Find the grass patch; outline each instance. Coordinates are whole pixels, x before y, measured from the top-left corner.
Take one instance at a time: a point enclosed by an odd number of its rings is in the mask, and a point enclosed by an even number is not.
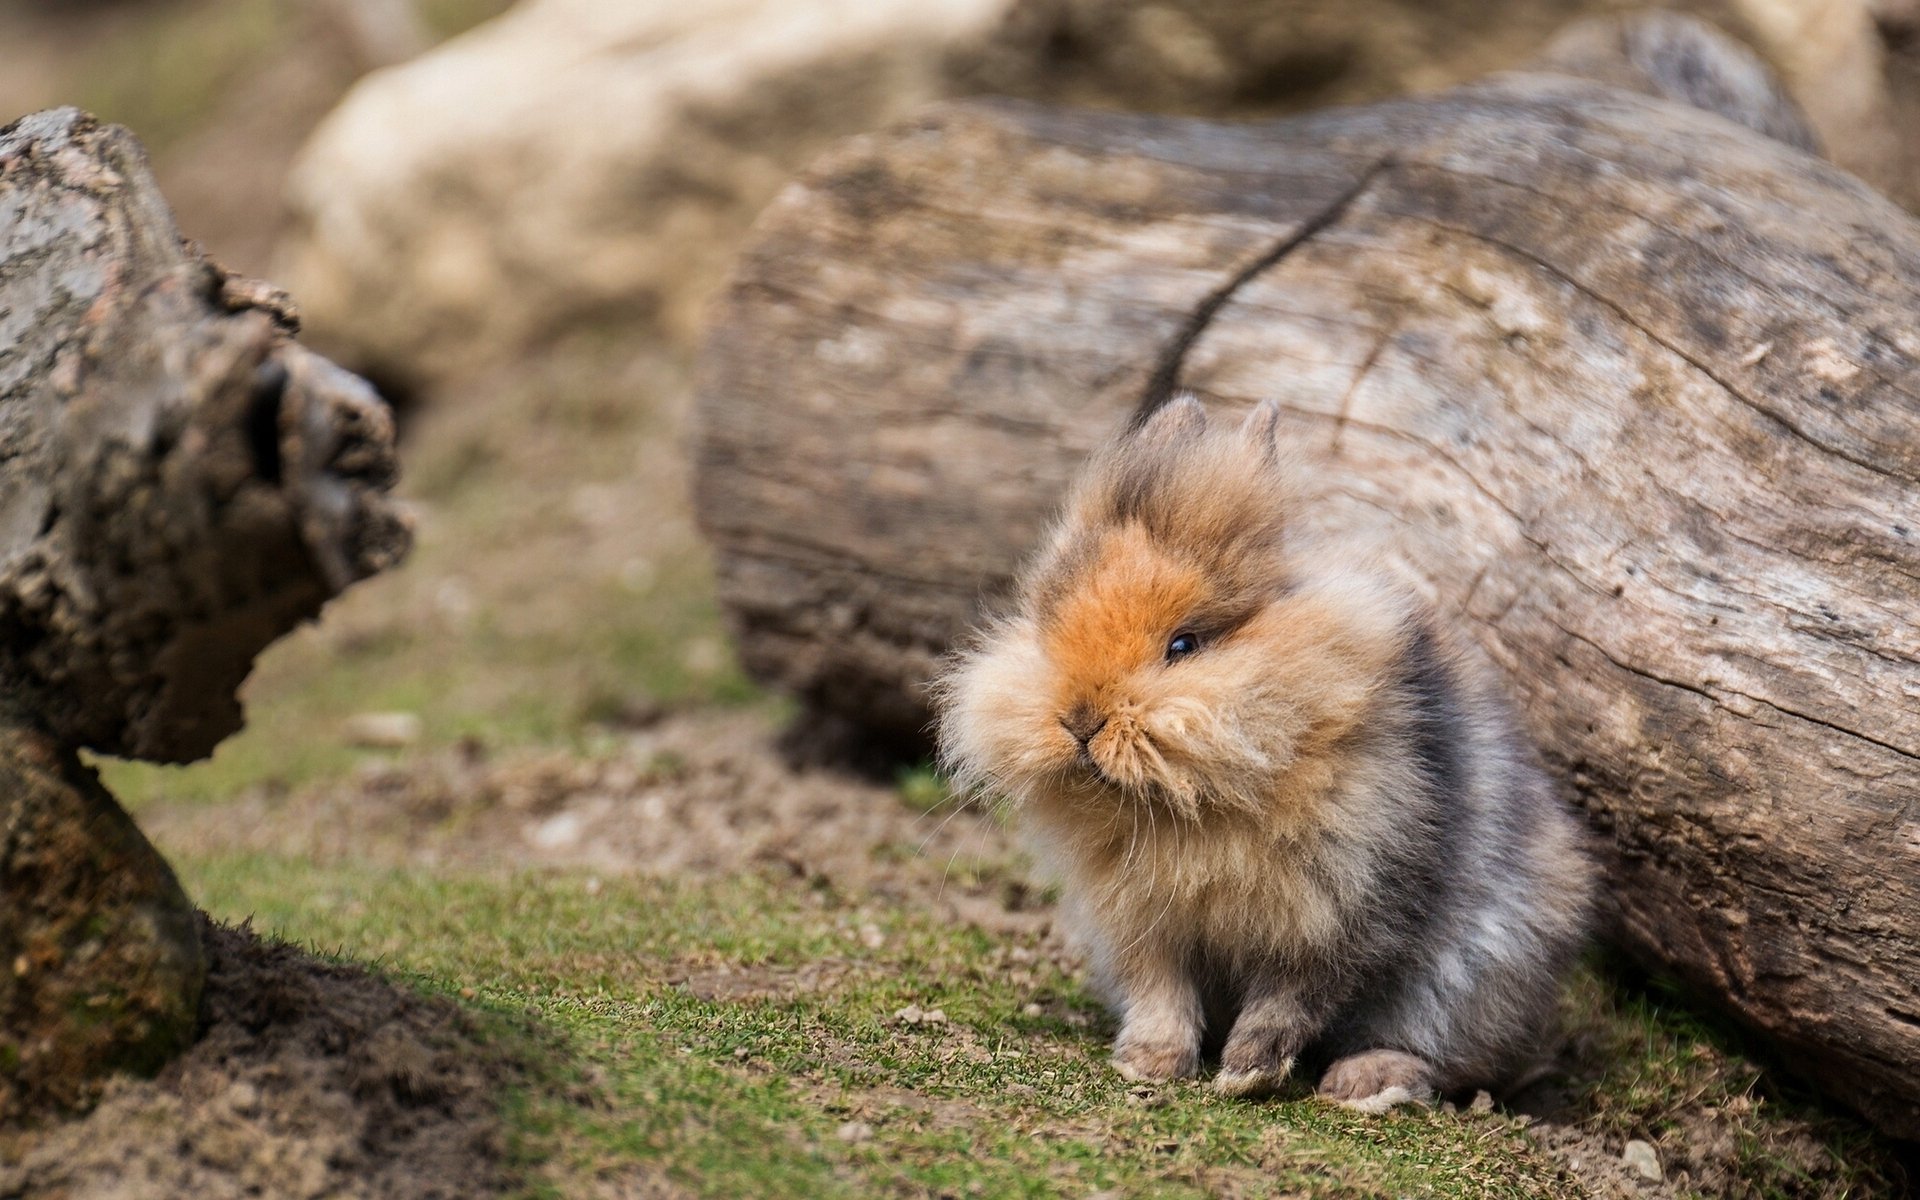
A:
[[[421,717],[421,750],[474,739],[488,745],[584,747],[602,726],[634,707],[759,703],[763,695],[743,676],[723,637],[704,560],[690,554],[670,564],[640,593],[609,585],[588,596],[576,620],[559,627],[519,629],[483,617],[451,637],[446,629],[392,627],[365,638],[334,638],[310,628],[269,650],[249,691],[249,727],[225,742],[207,762],[179,768],[117,761],[99,763],[107,785],[134,811],[159,798],[215,803],[251,786],[291,787],[346,774],[368,756],[347,737],[350,719],[358,713],[400,711]]]
[[[1609,1071],[1593,1080],[1580,1100],[1589,1126],[1620,1141],[1630,1137],[1681,1150],[1703,1141],[1716,1142],[1732,1181],[1722,1191],[1729,1196],[1776,1197],[1904,1194],[1905,1171],[1894,1151],[1859,1124],[1836,1115],[1773,1063],[1765,1048],[1728,1022],[1690,1008],[1673,982],[1643,975],[1616,959],[1606,966],[1593,966],[1576,977],[1568,993],[1569,1024],[1585,1042],[1584,1057],[1611,1065]]]
[[[513,0],[418,0],[416,8],[423,24],[436,39],[450,38],[502,13],[512,6]]]
[[[1052,962],[1037,941],[941,923],[911,905],[764,874],[705,881],[592,878],[574,873],[454,878],[246,857],[182,861],[187,886],[216,916],[253,918],[262,930],[389,971],[411,984],[501,1014],[533,1014],[550,1037],[545,1078],[507,1101],[522,1152],[534,1166],[540,1195],[572,1195],[586,1180],[662,1174],[700,1195],[831,1195],[1080,1196],[1113,1188],[1128,1196],[1250,1195],[1548,1197],[1583,1191],[1507,1116],[1422,1110],[1366,1119],[1304,1098],[1256,1106],[1217,1098],[1198,1083],[1132,1088],[1105,1066],[1110,1025],[1073,975]],[[1619,989],[1589,970],[1569,992],[1576,1018],[1618,1058],[1582,1100],[1588,1124],[1622,1137],[1670,1135],[1703,1084],[1722,1089],[1720,1107],[1747,1096],[1746,1129],[1756,1156],[1741,1162],[1767,1185],[1728,1194],[1807,1195],[1873,1194],[1879,1175],[1839,1154],[1821,1161],[1819,1179],[1803,1180],[1764,1158],[1777,1105],[1758,1095],[1745,1060],[1694,1019]]]
[[[78,80],[74,102],[105,120],[122,124],[136,131],[150,150],[163,151],[204,125],[228,91],[263,59],[274,56],[298,32],[297,12],[277,0],[198,0],[189,4],[150,4],[116,27],[93,53],[96,66]]]

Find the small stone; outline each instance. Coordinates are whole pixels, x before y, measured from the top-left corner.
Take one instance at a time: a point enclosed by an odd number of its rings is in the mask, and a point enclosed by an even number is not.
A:
[[[1621,1156],[1626,1165],[1648,1182],[1661,1182],[1663,1178],[1663,1171],[1655,1148],[1647,1141],[1635,1139],[1627,1141]]]
[[[462,986],[459,990],[459,995],[464,999],[471,1000],[475,998],[477,994],[476,990],[470,986]]]
[[[242,1080],[236,1080],[226,1089],[225,1096],[226,1103],[232,1111],[243,1114],[252,1113],[258,1106],[260,1098],[257,1088],[252,1084]]]
[[[409,712],[370,712],[355,715],[347,720],[345,730],[348,743],[362,748],[385,749],[399,749],[412,745],[420,739],[423,728],[421,719],[417,714]]]
[[[724,643],[716,637],[701,637],[690,640],[681,656],[683,666],[689,673],[702,678],[713,676],[725,667],[727,660],[727,651]]]
[[[859,939],[863,945],[869,949],[878,949],[885,945],[885,936],[876,924],[869,923],[862,926],[859,931]]]
[[[923,1010],[918,1005],[910,1004],[893,1013],[894,1021],[909,1025],[916,1025],[920,1023],[924,1016]]]
[[[874,1135],[873,1127],[864,1121],[847,1121],[839,1127],[835,1135],[840,1141],[850,1144],[860,1144],[871,1140]]]
[[[1035,1002],[1028,1002],[1023,1007],[1021,1011],[1024,1016],[1031,1018],[1035,1018],[1043,1016],[1045,1012],[1043,1006]]]
[[[1477,1114],[1490,1113],[1493,1109],[1493,1100],[1489,1092],[1485,1090],[1479,1090],[1475,1094],[1469,1106],[1470,1111]]]
[[[541,849],[556,850],[571,846],[580,840],[585,830],[586,822],[582,814],[571,811],[564,811],[529,829],[527,836],[529,841]]]

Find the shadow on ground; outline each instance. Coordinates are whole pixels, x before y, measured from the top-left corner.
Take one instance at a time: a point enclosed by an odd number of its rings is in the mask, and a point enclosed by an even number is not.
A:
[[[34,1131],[0,1132],[0,1196],[109,1196],[122,1200],[241,1196],[463,1198],[501,1194],[516,1184],[499,1108],[499,1094],[522,1078],[522,1066],[487,1043],[470,1017],[451,1004],[408,993],[357,967],[329,963],[287,944],[263,940],[249,929],[207,922],[204,931],[210,962],[199,1041],[154,1081],[118,1080],[90,1116]]]

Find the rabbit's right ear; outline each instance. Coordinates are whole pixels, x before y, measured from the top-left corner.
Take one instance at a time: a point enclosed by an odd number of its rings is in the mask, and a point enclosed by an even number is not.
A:
[[[1181,391],[1151,413],[1133,434],[1132,441],[1141,448],[1166,448],[1198,437],[1207,427],[1207,411],[1191,393]]]
[[[1247,416],[1240,427],[1240,432],[1265,458],[1272,459],[1278,457],[1279,451],[1277,440],[1281,410],[1277,400],[1269,398],[1259,403]]]

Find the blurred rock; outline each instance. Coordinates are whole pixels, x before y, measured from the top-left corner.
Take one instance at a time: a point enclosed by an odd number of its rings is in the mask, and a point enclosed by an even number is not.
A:
[[[1590,18],[1576,23],[1557,35],[1529,68],[1548,68],[1715,113],[1771,138],[1817,155],[1821,152],[1818,138],[1776,74],[1745,45],[1698,18],[1661,9],[1620,16]]]
[[[410,746],[419,740],[423,727],[419,716],[413,712],[396,711],[392,712],[370,712],[353,715],[346,723],[345,732],[350,744],[363,748],[398,749]]]
[[[990,92],[1104,107],[1217,115],[1269,114],[1437,88],[1530,62],[1573,20],[1643,8],[1636,0],[1365,0],[724,0],[698,5],[649,0],[528,0],[506,15],[408,64],[367,78],[313,136],[290,184],[296,221],[277,272],[300,297],[312,341],[384,381],[418,387],[530,351],[568,330],[644,331],[686,341],[752,216],[796,170],[835,137],[885,126],[938,96]],[[1920,205],[1920,166],[1902,128],[1920,128],[1920,72],[1902,73],[1890,45],[1913,43],[1909,0],[1687,0],[1675,6],[1722,27],[1775,64],[1829,156],[1910,207]]]
[[[1648,1142],[1638,1139],[1626,1141],[1622,1155],[1623,1162],[1640,1177],[1650,1183],[1659,1183],[1664,1179],[1664,1173],[1655,1148]]]
[[[1099,106],[1222,115],[1255,115],[1370,101],[1401,93],[1447,86],[1527,62],[1560,28],[1581,17],[1636,12],[1650,7],[1644,0],[1513,0],[1498,4],[1450,0],[1015,0],[1008,17],[979,58],[955,65],[956,75],[968,88]],[[1910,0],[1677,0],[1662,7],[1703,17],[1757,49],[1781,74],[1830,158],[1910,208],[1920,208],[1920,142],[1910,132],[1920,127],[1920,61],[1913,58],[1920,8]]]
[[[1920,60],[1914,58],[1915,45],[1899,36],[1900,22],[1886,15],[1903,6],[1890,0],[1740,0],[1735,5],[1751,44],[1772,60],[1819,137],[1825,156],[1911,210],[1920,211]]]
[[[370,76],[315,132],[289,184],[297,222],[282,259],[314,340],[375,373],[417,381],[446,377],[535,345],[567,328],[643,326],[686,337],[752,215],[799,166],[833,138],[889,123],[943,91],[943,64],[956,48],[985,39],[1007,0],[714,0],[701,4],[622,0],[529,0],[507,14],[407,65]]]

